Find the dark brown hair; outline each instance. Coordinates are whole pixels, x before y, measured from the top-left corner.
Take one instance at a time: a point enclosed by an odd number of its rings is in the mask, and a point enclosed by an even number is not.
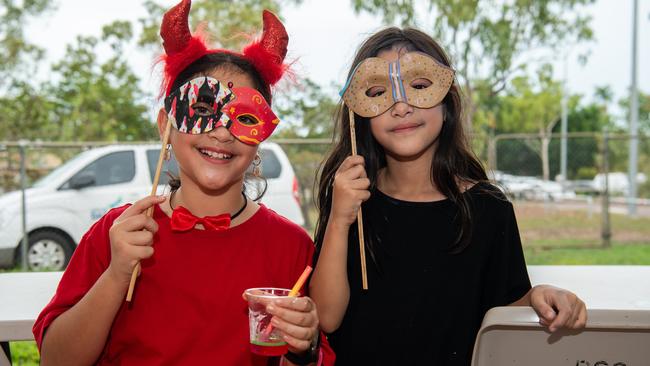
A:
[[[462,98],[458,84],[455,80],[442,102],[444,109],[444,122],[438,138],[438,144],[431,166],[431,182],[447,197],[458,206],[458,214],[456,220],[459,224],[456,239],[449,249],[452,253],[457,253],[465,249],[471,241],[472,223],[470,204],[462,192],[465,184],[488,181],[486,172],[470,148],[463,129],[463,121]],[[323,164],[320,176],[317,200],[319,215],[314,240],[319,250],[322,243],[332,204],[332,186],[335,174],[344,159],[351,154],[351,143],[349,129],[348,107],[341,103],[337,109],[335,131],[336,143],[329,156]],[[391,27],[374,34],[361,45],[351,66],[348,78],[362,61],[370,57],[375,57],[382,51],[396,48],[422,52],[431,56],[444,65],[451,67],[450,60],[441,47],[428,35],[418,30],[410,28],[402,29]],[[387,165],[384,149],[375,139],[371,132],[369,119],[356,115],[355,120],[358,153],[364,157],[366,170],[372,189],[376,188],[379,170]],[[374,242],[371,228],[366,228],[366,241],[370,254],[374,261]],[[356,225],[351,225],[351,232],[356,230]]]
[[[260,74],[250,62],[242,57],[229,53],[219,52],[205,55],[192,63],[180,73],[172,85],[171,91],[176,89],[191,79],[199,75],[204,75],[216,69],[224,69],[236,72],[240,72],[251,77],[255,89],[259,91],[271,106],[272,96],[269,85],[265,83]],[[259,180],[254,184],[257,188],[258,196],[252,199],[257,200],[262,198],[268,187],[266,179],[262,177],[256,177],[247,171],[245,180],[249,181],[258,178]],[[177,191],[181,184],[181,180],[168,172],[169,178],[168,184],[171,186],[171,192]]]

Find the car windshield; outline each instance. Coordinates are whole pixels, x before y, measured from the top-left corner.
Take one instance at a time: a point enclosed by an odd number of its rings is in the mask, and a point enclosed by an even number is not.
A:
[[[33,184],[33,187],[37,188],[46,186],[50,184],[50,182],[56,181],[59,177],[67,171],[69,166],[73,165],[77,161],[83,158],[87,153],[81,153],[68,160],[63,164],[53,170],[49,173],[38,180]]]

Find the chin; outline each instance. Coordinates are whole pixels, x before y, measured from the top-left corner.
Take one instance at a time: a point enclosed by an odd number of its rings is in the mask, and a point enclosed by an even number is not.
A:
[[[203,177],[200,182],[201,187],[207,191],[223,191],[228,189],[239,182],[238,180],[234,179],[228,179],[228,177],[220,176],[216,177]]]
[[[417,146],[410,145],[408,146],[396,146],[390,150],[386,149],[385,151],[394,158],[401,161],[408,161],[415,160],[428,153],[432,153],[431,145],[427,145]]]

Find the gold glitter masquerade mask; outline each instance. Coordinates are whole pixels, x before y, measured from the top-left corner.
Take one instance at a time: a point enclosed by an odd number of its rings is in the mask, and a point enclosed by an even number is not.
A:
[[[444,98],[452,85],[454,77],[454,70],[440,63],[430,56],[420,52],[408,52],[399,57],[397,61],[391,62],[379,57],[367,58],[356,67],[340,94],[349,108],[362,117],[374,117],[382,114],[398,102],[403,102],[418,108],[430,108],[439,104]]]

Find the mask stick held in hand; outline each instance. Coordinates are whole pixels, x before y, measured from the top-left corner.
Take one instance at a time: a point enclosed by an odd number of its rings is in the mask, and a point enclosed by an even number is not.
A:
[[[366,268],[365,245],[363,226],[362,210],[360,206],[357,214],[358,232],[359,239],[360,259],[361,263],[362,285],[363,289],[366,290],[368,289],[367,273]],[[350,130],[351,140],[351,145],[352,155],[355,156],[357,155],[356,141],[356,137],[354,120],[354,111],[348,107],[349,113]]]
[[[151,192],[151,196],[157,195],[156,193],[166,149],[167,144],[168,144],[171,127],[171,122],[168,120],[166,125],[161,148],[157,164],[155,175],[153,180],[153,184]],[[127,302],[131,302],[136,281],[138,275],[140,271],[140,262],[138,262],[134,268],[131,277],[126,299]],[[152,217],[154,208],[152,205],[146,212],[147,216]]]

